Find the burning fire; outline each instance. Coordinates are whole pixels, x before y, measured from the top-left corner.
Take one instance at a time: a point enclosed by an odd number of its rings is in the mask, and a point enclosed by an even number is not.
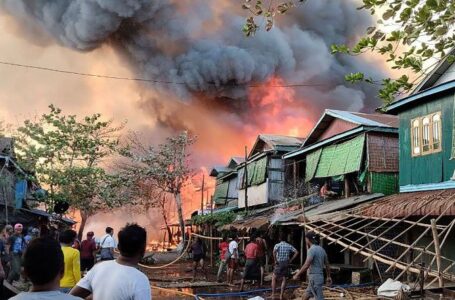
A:
[[[289,88],[284,86],[285,82],[281,79],[277,77],[273,77],[262,86],[258,87],[250,87],[248,100],[253,112],[251,116],[254,120],[254,125],[248,125],[247,128],[251,135],[253,140],[259,133],[264,133],[284,135],[299,137],[303,137],[307,135],[312,126],[313,122],[312,118],[310,118],[311,112],[308,108],[304,106],[302,101],[297,101],[294,89]]]

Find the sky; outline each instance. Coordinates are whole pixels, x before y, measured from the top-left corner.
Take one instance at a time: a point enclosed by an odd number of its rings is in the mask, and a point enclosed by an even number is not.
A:
[[[91,78],[10,66],[0,65],[0,100],[2,104],[0,108],[0,118],[6,122],[15,125],[28,118],[32,118],[47,110],[47,106],[52,103],[62,108],[68,114],[84,115],[99,112],[109,118],[121,121],[126,119],[130,128],[145,130],[154,126],[155,122],[152,118],[147,118],[140,106],[141,100],[140,90],[135,82]],[[17,24],[11,20],[10,16],[0,13],[0,35],[1,61],[40,66],[69,70],[85,73],[104,74],[125,77],[135,77],[130,70],[109,47],[103,47],[90,52],[77,52],[54,43],[40,45],[26,35],[18,34]]]
[[[206,174],[213,165],[225,164],[231,156],[241,156],[245,145],[250,147],[259,133],[271,133],[304,137],[325,108],[370,112],[381,103],[375,97],[377,88],[369,86],[354,86],[344,82],[343,76],[348,72],[367,70],[378,76],[385,74],[384,66],[374,57],[361,58],[338,57],[330,54],[330,44],[335,43],[352,43],[373,21],[368,14],[358,12],[356,0],[336,1],[331,0],[309,1],[304,9],[296,9],[280,19],[276,27],[270,32],[259,31],[256,37],[246,39],[240,31],[245,13],[228,1],[206,2],[209,0],[179,1],[148,1],[136,0],[128,2],[98,0],[88,10],[83,1],[62,2],[40,1],[44,8],[34,7],[33,18],[23,11],[24,0],[4,0],[10,13],[0,10],[0,61],[94,74],[133,78],[161,78],[185,83],[184,85],[166,86],[147,85],[133,81],[86,77],[4,65],[0,64],[0,120],[15,126],[46,111],[48,105],[53,104],[68,114],[85,115],[98,113],[117,122],[127,121],[127,128],[143,135],[146,141],[155,144],[163,141],[165,137],[182,130],[188,130],[199,137],[194,150],[194,168]],[[303,83],[321,83],[321,86],[293,88],[276,87],[290,82]],[[65,8],[60,3],[71,3],[76,9],[66,11],[64,19],[59,15]],[[260,86],[231,86],[232,81]],[[196,190],[201,178],[195,178],[191,190]],[[190,191],[186,194],[191,199],[199,196]],[[220,85],[214,88],[206,82],[214,82]],[[115,24],[123,19],[122,27]]]

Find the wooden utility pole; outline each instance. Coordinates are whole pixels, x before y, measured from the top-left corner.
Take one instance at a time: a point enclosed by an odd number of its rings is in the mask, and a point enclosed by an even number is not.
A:
[[[245,170],[244,174],[245,192],[245,207],[246,213],[248,216],[248,171],[247,169],[248,165],[248,161],[247,146],[245,146]]]
[[[203,204],[204,198],[204,193],[205,175],[204,173],[202,179],[201,194],[201,215],[203,215],[204,207],[203,208],[204,202]]]
[[[441,251],[438,233],[437,230],[436,223],[435,219],[431,219],[431,226],[433,237],[435,250],[436,258],[437,269],[438,275],[439,286],[441,289],[444,285],[443,279],[441,275]]]

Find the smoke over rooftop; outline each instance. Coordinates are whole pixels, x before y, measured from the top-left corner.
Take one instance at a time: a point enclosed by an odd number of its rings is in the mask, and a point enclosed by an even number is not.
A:
[[[156,121],[153,129],[146,128],[146,133],[155,143],[176,131],[186,129],[199,136],[194,158],[195,167],[226,163],[229,157],[243,154],[243,145],[251,145],[258,133],[265,133],[305,136],[324,108],[367,111],[377,106],[376,89],[369,85],[350,85],[344,81],[344,75],[351,72],[366,71],[373,76],[377,65],[359,58],[330,55],[330,45],[334,43],[352,43],[373,21],[369,15],[357,10],[358,1],[309,0],[303,5],[278,18],[275,26],[270,32],[258,31],[255,37],[246,38],[241,31],[245,16],[238,1],[215,0],[2,0],[0,7],[15,19],[15,28],[23,38],[41,47],[57,43],[61,46],[81,52],[87,52],[100,48],[112,48],[122,60],[126,61],[137,77],[159,81],[159,83],[141,83],[138,87],[141,97],[140,108]],[[92,101],[111,101],[102,95]],[[287,87],[296,84],[303,86]]]

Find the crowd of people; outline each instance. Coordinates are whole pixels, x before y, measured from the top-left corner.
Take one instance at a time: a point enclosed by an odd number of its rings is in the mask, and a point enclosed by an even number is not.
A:
[[[147,276],[136,268],[145,254],[147,239],[146,229],[135,224],[128,224],[118,232],[118,244],[114,236],[114,229],[107,227],[103,236],[96,240],[92,231],[88,232],[85,239],[80,242],[75,231],[70,229],[60,232],[56,235],[48,234],[40,236],[40,231],[32,227],[27,230],[27,234],[23,234],[24,229],[22,224],[15,224],[13,228],[10,224],[5,227],[0,240],[0,252],[1,256],[0,277],[10,283],[20,280],[26,280],[32,283],[30,291],[21,293],[11,299],[18,300],[51,299],[111,299],[115,300],[132,299],[151,299],[151,288]],[[266,259],[270,253],[274,263],[272,278],[272,298],[274,298],[277,284],[281,280],[280,299],[284,296],[287,281],[291,276],[290,267],[300,252],[286,241],[287,235],[281,231],[279,243],[269,249],[265,238],[254,232],[250,236],[242,252],[239,248],[240,239],[236,233],[231,233],[231,237],[224,236],[219,244],[220,263],[216,279],[221,282],[224,271],[226,271],[226,282],[231,285],[242,258],[244,267],[241,277],[240,290],[243,291],[246,280],[257,281],[260,287],[264,282]],[[293,279],[298,280],[303,273],[307,274],[308,288],[303,300],[312,298],[319,300],[323,299],[324,270],[326,274],[326,282],[331,283],[327,254],[321,246],[318,235],[310,231],[306,234],[307,258],[302,267],[294,274]],[[196,273],[199,267],[207,281],[207,273],[204,263],[206,252],[205,242],[196,234],[188,248],[193,260],[193,281],[196,277]],[[115,248],[119,250],[119,255],[114,255]]]
[[[151,288],[147,276],[137,269],[138,264],[145,254],[147,239],[147,234],[144,228],[136,224],[128,224],[118,232],[118,244],[114,237],[114,230],[110,227],[106,227],[106,234],[96,242],[93,232],[88,232],[86,238],[80,243],[74,230],[66,230],[56,235],[50,234],[41,235],[37,228],[29,228],[27,234],[23,235],[23,224],[15,224],[14,227],[8,225],[4,228],[0,242],[1,257],[0,272],[0,279],[7,280],[10,284],[14,281],[26,280],[31,283],[30,291],[21,293],[10,299],[17,300],[53,299],[64,300],[87,299],[111,299],[115,300],[134,299],[151,299]],[[114,249],[118,249],[119,253],[114,259]]]
[[[311,298],[318,300],[323,299],[324,270],[326,273],[326,282],[331,285],[330,271],[329,264],[326,252],[320,245],[319,236],[313,232],[306,233],[307,257],[302,267],[292,276],[290,267],[293,262],[299,255],[299,251],[287,241],[287,236],[285,232],[281,232],[279,236],[279,241],[271,250],[272,257],[274,264],[272,276],[272,298],[274,300],[277,282],[281,280],[280,291],[280,299],[283,299],[287,281],[291,276],[295,280],[299,280],[301,275],[307,273],[308,287],[303,300],[307,300]],[[246,280],[259,283],[259,287],[263,286],[266,262],[269,249],[266,240],[254,231],[250,236],[242,254],[244,268],[241,274],[240,291],[243,291]],[[222,275],[226,268],[226,283],[232,286],[235,273],[239,267],[241,256],[239,245],[240,239],[236,233],[232,233],[229,241],[228,236],[223,236],[221,241],[218,246],[220,258],[217,276],[217,281],[222,282]],[[204,268],[204,260],[206,256],[206,252],[204,244],[201,238],[197,234],[189,248],[189,252],[192,253],[193,263],[193,281],[195,278],[199,265],[206,279],[208,274]]]

